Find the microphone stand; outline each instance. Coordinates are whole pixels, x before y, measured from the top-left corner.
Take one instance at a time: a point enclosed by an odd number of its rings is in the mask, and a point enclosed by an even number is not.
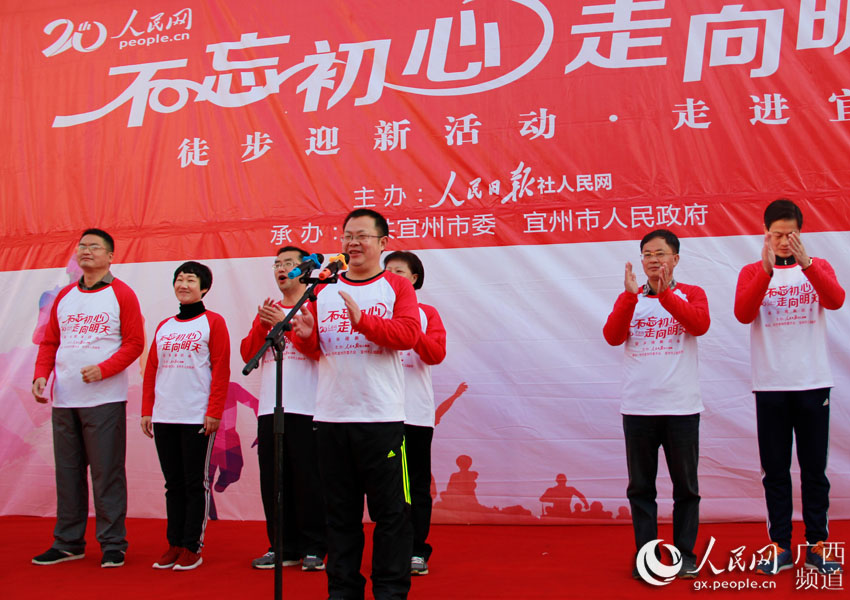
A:
[[[310,277],[310,271],[301,276],[300,281],[310,285],[285,317],[270,330],[262,347],[246,364],[242,371],[243,375],[247,375],[258,366],[267,350],[273,349],[276,365],[275,405],[273,422],[274,432],[274,517],[273,521],[274,539],[273,550],[275,558],[274,567],[274,599],[278,600],[282,598],[283,511],[283,494],[284,412],[282,400],[283,359],[286,341],[285,332],[291,330],[290,322],[307,300],[316,301],[316,288],[320,285],[338,282],[338,273],[323,280]]]

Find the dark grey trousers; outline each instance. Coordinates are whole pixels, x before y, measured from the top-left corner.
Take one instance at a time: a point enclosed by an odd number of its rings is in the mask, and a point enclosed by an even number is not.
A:
[[[698,531],[700,498],[698,486],[699,430],[700,414],[686,415],[661,415],[655,416],[623,415],[623,424],[626,444],[626,454],[629,479],[627,493],[631,508],[636,548],[637,552],[647,543],[658,538],[657,525],[656,481],[659,447],[663,448],[668,469],[673,485],[673,543],[683,556],[691,560],[696,560],[694,549]]]
[[[127,546],[125,520],[127,508],[127,490],[125,468],[126,442],[126,402],[115,402],[87,408],[52,408],[54,454],[56,471],[57,513],[53,547],[63,551],[82,552],[85,545],[85,532],[88,514],[88,491],[87,470],[90,466],[96,517],[96,537],[103,551],[114,550],[126,551]]]

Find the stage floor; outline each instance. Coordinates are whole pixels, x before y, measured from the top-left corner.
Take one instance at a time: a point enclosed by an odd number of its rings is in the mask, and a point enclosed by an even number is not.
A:
[[[835,588],[838,582],[809,574],[802,568],[803,558],[794,568],[769,579],[747,570],[728,571],[734,549],[744,546],[740,559],[746,570],[755,552],[767,543],[764,523],[702,524],[697,549],[701,559],[712,537],[715,541],[707,558],[718,573],[706,562],[697,580],[677,580],[659,587],[631,579],[631,561],[634,551],[630,525],[568,526],[488,526],[434,525],[429,541],[435,547],[428,576],[414,577],[409,598],[414,600],[473,599],[505,599],[630,598],[678,598],[707,594],[709,598],[740,597],[742,593],[748,598],[828,597],[827,587]],[[151,565],[166,547],[164,520],[128,519],[129,548],[124,568],[100,569],[100,550],[94,539],[94,521],[89,522],[87,555],[84,559],[51,566],[32,566],[31,557],[47,549],[52,541],[53,519],[30,517],[0,517],[0,597],[6,600],[42,598],[128,600],[134,599],[159,600],[209,597],[235,600],[273,598],[273,571],[252,570],[249,561],[265,552],[264,523],[252,521],[213,521],[208,525],[203,565],[192,572],[155,571]],[[305,573],[296,568],[285,568],[283,598],[312,600],[326,598],[326,577],[323,572]],[[850,521],[831,522],[831,540],[842,543],[850,537]],[[369,576],[371,525],[366,525],[367,546],[364,558],[364,575]],[[795,523],[795,543],[802,543],[803,525]],[[661,526],[660,536],[670,544],[671,527]],[[367,598],[371,597],[371,585],[367,582]],[[768,584],[773,589],[751,589]]]

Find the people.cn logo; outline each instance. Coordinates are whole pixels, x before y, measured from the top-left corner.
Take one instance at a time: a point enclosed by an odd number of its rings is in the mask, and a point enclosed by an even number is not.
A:
[[[656,539],[645,544],[638,552],[636,562],[637,570],[641,578],[651,585],[660,586],[667,585],[675,579],[682,565],[682,557],[680,552],[674,545],[662,544],[669,552],[673,563],[669,565],[661,563],[657,555],[656,549],[662,540]]]

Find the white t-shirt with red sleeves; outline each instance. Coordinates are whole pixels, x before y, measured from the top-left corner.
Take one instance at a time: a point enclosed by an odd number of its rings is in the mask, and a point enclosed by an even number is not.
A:
[[[320,352],[315,420],[329,422],[392,422],[405,420],[403,371],[399,351],[412,348],[418,339],[420,328],[418,304],[410,281],[394,274],[385,272],[364,282],[350,281],[341,276],[337,284],[321,288],[314,306]],[[346,306],[339,294],[340,289],[347,292],[361,309],[362,317],[355,331],[349,318]]]
[[[143,346],[142,324],[137,301],[131,289],[115,278],[111,284],[95,290],[83,290],[77,285],[68,286],[57,296],[43,343],[36,366],[36,377],[47,377],[52,369],[55,373],[53,396],[54,406],[60,408],[82,408],[127,401],[128,381],[126,366],[138,356]],[[90,383],[84,383],[80,371],[83,366],[101,364],[103,379]],[[137,338],[137,350],[129,352],[129,348],[122,349],[125,335]],[[123,352],[128,352],[128,359],[119,366],[106,367]],[[45,350],[48,345],[55,346],[55,355]]]
[[[819,301],[818,294],[798,264],[786,266],[774,266],[772,277],[756,318],[751,325],[751,359],[753,390],[760,391],[807,390],[834,386],[827,352],[825,312]]]
[[[151,416],[154,423],[203,424],[205,416],[221,419],[229,382],[230,366],[229,337],[224,319],[218,314],[207,310],[194,318],[183,320],[171,316],[158,326],[149,354],[144,379],[142,416]]]
[[[286,332],[287,339],[283,356],[282,402],[285,412],[310,416],[314,415],[318,375],[318,365],[317,361],[302,354],[291,341],[291,332]],[[260,365],[260,387],[258,416],[273,414],[276,402],[276,363],[273,349],[268,349],[263,356]],[[242,355],[246,362],[256,354],[265,342],[265,338],[271,328],[264,325],[257,316],[254,320],[251,331],[242,342]],[[287,313],[293,308],[278,301],[274,305]]]
[[[698,351],[697,340],[662,304],[658,296],[624,292],[618,300],[606,328],[617,320],[628,329],[625,340],[624,381],[620,412],[627,415],[686,415],[698,413],[704,410],[698,382]],[[704,332],[709,326],[708,308],[704,293],[699,287],[685,284],[678,284],[664,294],[673,294],[667,301],[679,303],[689,311],[694,326]],[[694,304],[704,308],[704,312],[696,313]],[[609,343],[622,343],[622,339],[608,339]]]
[[[413,426],[435,427],[435,415],[434,396],[431,373],[431,366],[423,361],[415,350],[404,350],[400,354],[404,371],[405,399],[405,423]],[[420,305],[419,311],[421,323],[421,329],[423,333],[427,330],[428,318],[425,312]]]

